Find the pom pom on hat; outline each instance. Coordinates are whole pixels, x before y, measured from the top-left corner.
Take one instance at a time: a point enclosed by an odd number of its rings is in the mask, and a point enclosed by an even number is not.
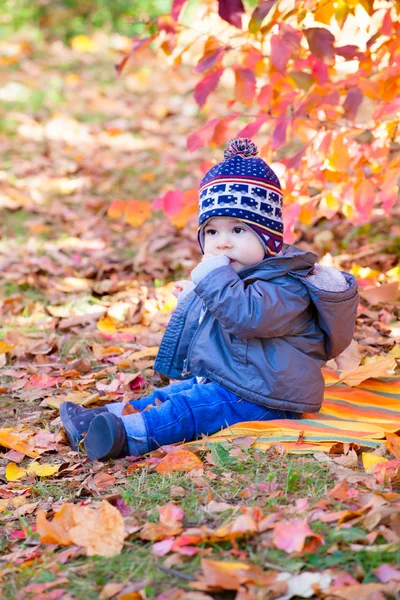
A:
[[[233,138],[228,144],[224,152],[224,158],[228,159],[236,155],[244,157],[256,156],[258,153],[258,149],[256,145],[248,138]]]
[[[261,240],[265,248],[266,256],[274,256],[280,252],[283,242],[282,199],[282,193],[279,180],[275,173],[265,161],[257,156],[258,152],[257,146],[248,138],[233,138],[228,144],[224,152],[224,160],[211,168],[201,181],[199,193],[199,228],[198,237],[200,246],[203,251],[204,234],[203,229],[205,222],[214,217],[221,217],[225,216],[238,219],[248,225]]]

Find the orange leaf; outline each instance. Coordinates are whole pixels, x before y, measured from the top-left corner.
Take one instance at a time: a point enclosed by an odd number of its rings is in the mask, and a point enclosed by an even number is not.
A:
[[[202,461],[193,453],[187,450],[181,449],[177,449],[166,455],[161,461],[156,468],[156,471],[164,475],[177,471],[188,471],[202,468]]]
[[[117,218],[121,216],[124,213],[126,205],[125,201],[119,200],[113,200],[108,209],[108,217],[113,218]]]
[[[395,458],[400,459],[400,436],[397,435],[392,433],[387,432],[386,434],[385,432],[386,440],[386,447],[387,449]]]
[[[126,205],[124,216],[126,222],[134,227],[137,227],[143,224],[147,219],[151,217],[152,213],[151,205],[147,202],[134,200],[129,200]]]
[[[12,449],[27,455],[32,458],[36,458],[40,455],[32,449],[32,447],[27,440],[23,439],[17,434],[13,428],[2,428],[0,431],[0,445],[6,448]]]
[[[70,534],[70,529],[75,525],[74,512],[75,507],[73,503],[64,503],[54,517],[52,521],[47,520],[45,511],[40,508],[37,512],[37,520],[36,518],[37,531],[40,536],[40,541],[44,543],[54,544],[69,545],[73,543]]]
[[[161,507],[157,507],[160,517],[160,523],[153,523],[147,522],[140,533],[140,538],[145,540],[157,541],[166,538],[164,537],[179,535],[183,530],[182,522],[183,516],[183,512],[181,508],[173,504],[168,504]]]
[[[248,68],[235,67],[235,75],[236,79],[235,92],[235,98],[247,106],[252,106],[256,90],[256,79],[254,74],[252,70]]]
[[[198,586],[197,582],[192,586],[202,589],[203,582],[207,585],[206,589],[215,590],[221,589],[224,590],[238,590],[241,585],[251,583],[262,586],[266,586],[274,580],[276,576],[275,573],[268,574],[263,572],[260,567],[241,562],[217,561],[206,559],[201,559],[201,566],[204,578]]]

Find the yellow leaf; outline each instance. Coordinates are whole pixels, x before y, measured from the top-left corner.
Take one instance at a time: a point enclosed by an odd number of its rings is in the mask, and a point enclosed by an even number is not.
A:
[[[0,341],[0,354],[3,354],[8,352],[14,348],[15,346],[16,345],[11,345],[4,341]]]
[[[100,318],[97,324],[97,329],[103,333],[115,333],[117,330],[114,323],[114,319],[111,317],[107,315],[107,316]]]
[[[384,457],[376,455],[370,452],[363,452],[362,455],[362,460],[364,468],[367,473],[373,473],[375,469],[375,465],[378,464],[383,463],[388,461],[388,459]]]
[[[337,199],[329,192],[321,201],[319,205],[319,214],[325,218],[330,219],[338,212],[339,208],[339,203]]]
[[[33,474],[39,477],[44,477],[51,476],[59,470],[59,465],[41,464],[36,462],[32,462],[29,466],[27,470],[27,474],[31,475]]]
[[[98,46],[94,40],[83,34],[74,36],[71,40],[71,47],[78,52],[85,52],[94,53],[98,50]]]
[[[316,21],[329,25],[332,17],[335,13],[336,7],[336,3],[332,1],[326,0],[320,0],[315,11],[314,16],[315,21]]]
[[[84,391],[81,392],[77,391],[75,392],[71,392],[64,396],[49,397],[45,398],[46,404],[50,407],[57,409],[61,408],[60,407],[61,403],[66,402],[72,402],[78,405],[85,407],[97,401],[99,397],[98,393],[89,394],[91,393]]]
[[[154,357],[157,355],[159,347],[155,345],[155,347],[144,348],[143,350],[132,353],[128,358],[128,360],[135,361],[133,360],[138,360],[143,358],[147,358]]]
[[[24,477],[27,473],[25,469],[17,466],[15,463],[10,462],[7,466],[6,471],[6,479],[9,481],[17,481]]]
[[[26,502],[26,496],[24,495],[19,497],[4,499],[0,499],[0,514],[6,511],[7,510],[13,510],[25,504]]]

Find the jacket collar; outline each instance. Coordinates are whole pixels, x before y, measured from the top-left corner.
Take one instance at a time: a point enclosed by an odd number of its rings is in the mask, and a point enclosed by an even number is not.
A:
[[[307,275],[312,269],[318,257],[314,253],[302,251],[294,246],[285,243],[280,253],[273,257],[269,257],[258,263],[244,269],[238,273],[241,279],[251,278],[254,276],[261,279],[270,279],[274,277],[285,275],[291,272],[296,272],[301,275]]]

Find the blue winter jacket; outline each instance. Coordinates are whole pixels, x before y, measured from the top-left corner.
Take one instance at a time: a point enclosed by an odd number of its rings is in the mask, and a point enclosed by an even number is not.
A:
[[[358,299],[357,283],[353,276],[343,273],[347,281],[347,291],[332,292],[319,289],[307,282],[305,277],[312,269],[317,257],[309,252],[304,252],[290,245],[285,245],[279,256],[268,258],[237,273],[228,265],[216,269],[203,278],[192,292],[177,305],[166,330],[154,366],[155,370],[171,378],[180,379],[196,376],[206,377],[246,400],[270,407],[298,412],[318,412],[323,401],[324,385],[321,369],[328,359],[338,355],[347,347],[353,337]],[[198,321],[203,303],[207,309],[204,318]]]

